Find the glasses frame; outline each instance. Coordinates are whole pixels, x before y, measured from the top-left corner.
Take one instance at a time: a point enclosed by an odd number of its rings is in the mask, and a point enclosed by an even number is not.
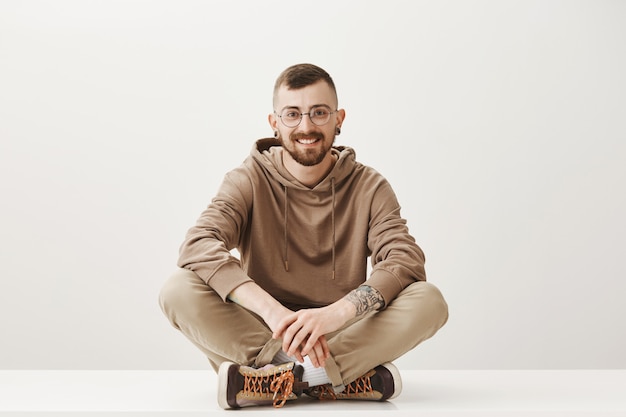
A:
[[[338,108],[333,111],[329,111],[328,120],[321,124],[316,123],[312,118],[311,114],[315,108],[322,108],[330,110],[331,108],[327,106],[323,105],[318,105],[320,106],[315,106],[311,108],[308,112],[301,112],[297,110],[300,115],[298,122],[292,126],[288,125],[284,120],[282,114],[278,114],[274,109],[274,114],[279,118],[284,126],[290,128],[294,128],[298,127],[301,123],[304,116],[307,115],[312,124],[319,126],[323,126],[327,124],[330,120],[332,115],[338,112]],[[288,109],[283,109],[282,113]]]

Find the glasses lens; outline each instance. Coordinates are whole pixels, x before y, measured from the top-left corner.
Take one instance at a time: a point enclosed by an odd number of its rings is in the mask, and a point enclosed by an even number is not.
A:
[[[311,121],[315,124],[320,126],[325,124],[329,121],[331,113],[327,108],[323,107],[314,107],[309,114]]]
[[[299,111],[291,109],[287,109],[282,112],[280,116],[284,124],[288,127],[295,127],[299,124],[302,117],[301,113]]]

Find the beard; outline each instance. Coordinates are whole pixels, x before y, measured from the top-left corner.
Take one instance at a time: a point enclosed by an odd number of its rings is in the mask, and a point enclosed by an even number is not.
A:
[[[304,166],[314,166],[322,162],[326,156],[330,151],[335,140],[334,136],[331,141],[327,141],[323,133],[319,132],[301,133],[294,133],[290,134],[288,141],[285,141],[280,133],[277,138],[283,147],[296,162]],[[320,139],[322,146],[318,148],[312,149],[298,150],[296,141],[302,138],[311,138]]]

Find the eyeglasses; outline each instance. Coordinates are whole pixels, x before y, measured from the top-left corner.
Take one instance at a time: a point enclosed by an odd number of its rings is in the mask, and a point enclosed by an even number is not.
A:
[[[337,112],[337,110],[331,111],[327,106],[317,106],[312,108],[309,112],[303,113],[296,109],[292,108],[284,109],[281,114],[275,113],[286,127],[293,128],[298,126],[301,122],[304,115],[308,115],[312,123],[318,126],[325,125],[329,121],[332,114]]]

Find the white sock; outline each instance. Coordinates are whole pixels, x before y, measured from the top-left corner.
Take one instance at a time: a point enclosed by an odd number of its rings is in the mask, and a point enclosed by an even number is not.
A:
[[[317,368],[313,366],[308,356],[306,356],[303,364],[302,365],[304,369],[303,378],[303,382],[308,382],[310,387],[327,384],[330,384],[331,382],[324,368],[322,367]]]
[[[308,356],[306,356],[303,364],[299,364],[304,367],[303,379],[302,377],[303,382],[308,382],[310,387],[327,384],[330,384],[331,382],[323,367],[315,368],[311,362]],[[275,356],[272,362],[274,364],[280,364],[288,362],[297,362],[297,359],[288,355],[281,349]]]

